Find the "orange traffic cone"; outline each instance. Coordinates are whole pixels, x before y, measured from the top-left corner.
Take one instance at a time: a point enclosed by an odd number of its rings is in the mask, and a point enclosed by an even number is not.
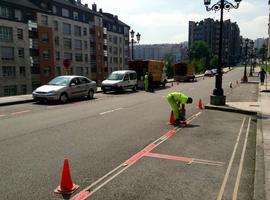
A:
[[[203,109],[203,106],[201,98],[198,103],[198,107],[199,109]]]
[[[79,186],[74,184],[72,181],[69,167],[69,163],[67,159],[65,159],[63,168],[62,173],[61,185],[57,187],[54,191],[55,193],[60,194],[70,194],[74,192]]]
[[[170,120],[169,121],[172,126],[174,123],[174,116],[173,111],[171,111]]]

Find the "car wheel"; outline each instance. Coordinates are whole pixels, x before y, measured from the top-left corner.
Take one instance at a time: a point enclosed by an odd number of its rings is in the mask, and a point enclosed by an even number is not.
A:
[[[133,91],[137,91],[137,86],[135,85],[134,84]]]
[[[94,97],[94,91],[93,90],[89,90],[88,92],[87,99],[93,99]]]
[[[68,97],[66,93],[65,93],[61,94],[61,95],[59,99],[60,102],[64,104],[65,103],[67,103],[68,99]]]

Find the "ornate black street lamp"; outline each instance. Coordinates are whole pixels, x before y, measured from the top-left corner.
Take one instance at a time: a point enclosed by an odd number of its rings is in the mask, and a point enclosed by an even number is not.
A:
[[[243,82],[246,83],[248,82],[247,73],[247,67],[248,53],[248,48],[249,42],[250,42],[248,38],[246,39],[245,40],[245,62],[244,75],[242,79]]]
[[[250,71],[249,76],[253,76],[253,72],[252,68],[253,64],[253,51],[254,43],[251,39],[250,44],[250,52],[249,56],[250,60]]]
[[[211,95],[210,103],[214,105],[225,105],[226,96],[225,98],[224,93],[224,92],[222,88],[222,48],[223,28],[223,13],[224,9],[228,11],[233,8],[236,9],[238,8],[241,1],[242,0],[234,0],[236,3],[236,5],[234,5],[226,0],[221,0],[219,1],[215,4],[211,6],[210,7],[211,1],[212,0],[204,0],[204,5],[206,6],[206,10],[209,11],[214,11],[216,12],[220,10],[221,11],[220,18],[220,26],[219,45],[218,63],[217,72],[215,85],[215,89],[213,91],[213,95]]]
[[[134,43],[139,43],[141,35],[142,34],[137,33],[136,35],[137,41],[134,40],[134,35],[135,33],[132,29],[130,33],[131,35],[131,44],[132,56],[131,57],[133,61],[134,57],[134,53],[133,49]]]

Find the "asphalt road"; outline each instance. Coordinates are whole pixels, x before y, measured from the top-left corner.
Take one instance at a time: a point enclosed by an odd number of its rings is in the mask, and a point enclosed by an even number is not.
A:
[[[234,150],[237,138],[239,145],[234,154],[235,161],[232,165],[223,194],[223,199],[230,199],[235,189],[236,179],[239,169],[243,170],[237,199],[252,199],[252,190],[255,148],[256,119],[245,115],[220,112],[216,111],[200,111],[197,107],[198,100],[202,99],[204,104],[209,103],[209,97],[214,87],[215,78],[200,78],[198,82],[169,85],[164,89],[156,90],[155,93],[147,93],[143,91],[135,92],[103,94],[96,94],[94,100],[73,101],[65,105],[53,104],[45,105],[32,103],[0,107],[0,199],[63,199],[63,197],[53,193],[54,189],[60,184],[62,165],[65,158],[69,159],[73,181],[80,186],[78,192],[87,187],[114,169],[173,129],[168,123],[170,112],[170,108],[165,97],[171,91],[181,91],[194,98],[194,104],[187,106],[187,117],[195,116],[191,126],[177,130],[177,134],[158,145],[130,166],[120,167],[120,174],[106,184],[102,181],[89,190],[95,190],[91,198],[98,199],[217,199],[223,184]],[[240,81],[244,69],[235,69],[223,75],[223,87],[228,100],[237,101],[257,101],[257,85],[251,84],[245,86],[237,85],[236,80]],[[178,162],[160,158],[161,154],[204,160],[203,164],[187,164],[182,160]],[[245,148],[245,136],[247,140],[243,169],[241,169],[241,157]],[[234,89],[229,88],[231,82],[233,83]],[[153,158],[157,153],[159,158]]]

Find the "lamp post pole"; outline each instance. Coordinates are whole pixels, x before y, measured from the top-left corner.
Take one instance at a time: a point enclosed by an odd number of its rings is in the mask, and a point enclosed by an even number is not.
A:
[[[253,76],[253,69],[252,71],[253,63],[253,51],[254,43],[251,39],[250,44],[250,52],[249,56],[250,64],[250,71],[249,76]]]
[[[210,6],[211,2],[211,0],[204,0],[204,5],[206,6],[206,10],[209,11],[214,11],[216,12],[220,10],[220,24],[219,43],[218,62],[217,73],[216,77],[215,88],[213,91],[213,95],[211,95],[210,103],[214,105],[225,105],[226,96],[225,98],[224,93],[224,92],[222,88],[222,48],[223,28],[223,15],[224,9],[229,11],[229,10],[233,8],[236,9],[238,8],[241,1],[242,0],[235,0],[236,4],[237,5],[234,5],[226,0],[221,0],[212,6]]]
[[[141,35],[141,34],[138,33],[136,34],[137,42],[134,40],[134,35],[135,33],[132,29],[130,33],[131,35],[131,59],[134,60],[134,43],[139,43]]]
[[[248,51],[248,47],[249,39],[246,39],[245,42],[245,66],[244,70],[243,83],[247,83],[248,82],[247,73],[247,65],[248,55],[247,57]]]

